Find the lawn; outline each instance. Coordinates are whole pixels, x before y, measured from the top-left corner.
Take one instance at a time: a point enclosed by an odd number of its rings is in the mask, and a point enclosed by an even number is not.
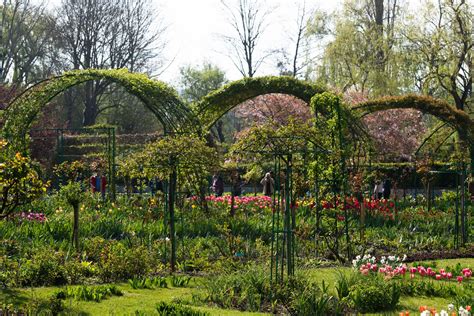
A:
[[[201,277],[197,277],[190,283],[189,287],[181,288],[177,287],[148,289],[133,289],[128,283],[121,283],[115,284],[123,291],[123,296],[113,296],[98,303],[78,301],[69,298],[65,301],[68,315],[132,315],[139,311],[146,315],[157,313],[155,307],[157,303],[163,301],[167,302],[178,301],[191,305],[193,294],[197,294],[201,290],[199,286]],[[56,287],[41,287],[37,288],[3,289],[0,293],[0,301],[4,304],[10,304],[18,305],[48,297],[60,288]],[[405,296],[400,299],[399,308],[391,314],[397,315],[402,311],[408,310],[413,314],[418,312],[419,306],[425,305],[438,310],[446,309],[447,305],[452,302],[448,299],[436,297],[409,297]],[[305,271],[310,279],[319,282],[324,282],[330,287],[330,291],[335,293],[335,282],[339,273],[349,273],[352,268],[344,267],[336,268],[316,268]],[[207,312],[212,315],[265,315],[262,313],[252,313],[221,309],[207,306],[195,306],[194,308]],[[460,262],[463,267],[474,267],[474,258],[468,259],[455,259],[434,261],[438,268],[455,265]],[[432,265],[432,261],[426,261],[424,265]]]

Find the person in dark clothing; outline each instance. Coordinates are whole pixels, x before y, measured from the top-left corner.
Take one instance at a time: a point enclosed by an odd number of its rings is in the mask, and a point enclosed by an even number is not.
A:
[[[386,179],[383,184],[383,198],[385,199],[389,199],[391,194],[391,181],[388,179]]]
[[[232,177],[232,194],[235,196],[240,196],[242,193],[242,188],[243,182],[239,173],[235,173]]]
[[[222,195],[224,191],[224,183],[222,177],[219,175],[215,174],[213,177],[212,182],[212,189],[215,194],[217,197],[222,196]]]
[[[263,194],[266,196],[272,196],[272,195],[274,191],[274,180],[270,172],[266,173],[264,178],[260,182],[263,187]]]

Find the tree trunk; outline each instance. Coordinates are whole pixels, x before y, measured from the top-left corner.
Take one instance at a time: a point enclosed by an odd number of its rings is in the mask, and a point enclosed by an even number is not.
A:
[[[73,231],[73,243],[76,250],[77,251],[79,251],[79,204],[74,204],[73,206],[74,212]]]
[[[97,96],[95,92],[94,82],[90,81],[88,81],[85,85],[85,98],[84,102],[85,106],[84,113],[83,126],[88,126],[93,125],[95,124],[98,111]]]

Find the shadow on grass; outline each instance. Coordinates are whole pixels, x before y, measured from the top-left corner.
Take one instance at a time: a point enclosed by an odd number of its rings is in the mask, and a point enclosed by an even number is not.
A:
[[[1,289],[0,290],[0,303],[3,304],[12,304],[16,306],[26,304],[29,300],[29,296],[23,291],[22,291],[15,289],[7,288],[3,288]]]

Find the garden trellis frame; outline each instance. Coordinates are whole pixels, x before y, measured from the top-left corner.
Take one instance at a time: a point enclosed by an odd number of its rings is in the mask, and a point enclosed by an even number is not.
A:
[[[107,162],[107,181],[111,189],[111,193],[110,197],[115,201],[116,193],[116,133],[114,127],[90,127],[86,128],[55,128],[33,129],[30,130],[30,137],[33,141],[36,139],[54,138],[56,141],[56,149],[55,162],[59,164],[65,161],[80,160],[85,155],[79,154],[65,154],[65,139],[69,136],[88,136],[92,135],[94,137],[105,138],[105,145],[103,149],[103,153]],[[36,133],[43,134],[48,134],[52,133],[53,135],[49,136],[45,135],[35,135]],[[97,145],[97,143],[89,144],[86,145]],[[100,157],[100,153],[95,155]]]
[[[260,155],[273,160],[274,184],[273,199],[271,250],[270,277],[272,289],[276,286],[284,281],[285,276],[290,277],[294,276],[295,270],[296,239],[294,234],[296,229],[296,217],[293,193],[293,163],[294,155],[300,154],[306,157],[311,153],[315,155],[326,154],[326,155],[331,153],[317,144],[303,138],[304,147],[300,148],[295,148],[291,146],[284,146],[284,144],[295,144],[301,137],[294,136],[292,137],[269,137],[265,147],[260,149],[242,149],[233,153],[243,155]],[[284,165],[282,173],[282,161]],[[313,146],[312,150],[308,147]]]

